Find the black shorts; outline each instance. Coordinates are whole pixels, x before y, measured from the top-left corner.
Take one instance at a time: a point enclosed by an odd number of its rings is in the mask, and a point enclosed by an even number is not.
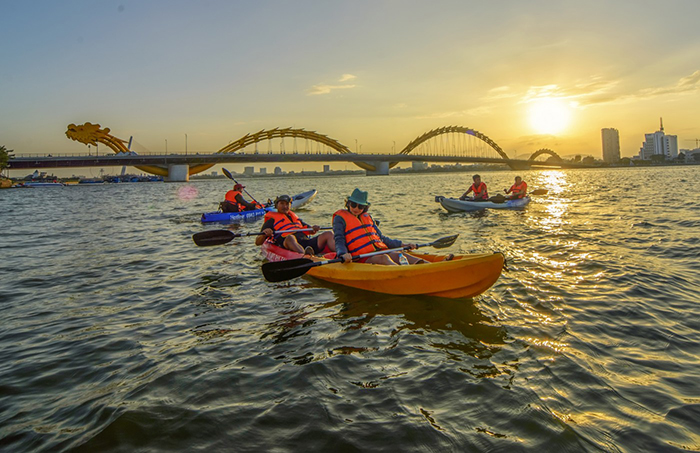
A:
[[[304,248],[308,246],[312,247],[316,253],[320,253],[318,242],[318,235],[310,238],[302,233],[301,232],[293,233],[293,234],[297,239],[298,243]],[[280,235],[278,235],[274,242],[277,246],[283,247],[283,245],[285,238]]]

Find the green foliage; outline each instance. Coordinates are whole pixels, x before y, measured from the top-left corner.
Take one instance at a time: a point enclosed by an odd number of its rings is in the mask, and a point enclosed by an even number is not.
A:
[[[9,150],[4,146],[0,146],[0,170],[1,170],[5,169],[8,165],[9,159],[15,156],[12,155],[13,150]]]

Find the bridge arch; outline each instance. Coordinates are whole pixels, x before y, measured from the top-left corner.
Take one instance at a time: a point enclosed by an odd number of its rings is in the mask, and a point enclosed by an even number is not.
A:
[[[557,153],[550,149],[544,148],[538,150],[531,155],[528,160],[531,161],[535,161],[535,159],[541,155],[547,154],[553,157],[558,161],[562,161],[562,159]]]
[[[409,154],[425,142],[440,135],[452,133],[463,133],[477,138],[486,143],[504,159],[510,159],[500,146],[487,136],[476,130],[461,126],[447,126],[440,128],[434,129],[423,134],[409,143],[399,154]],[[397,162],[390,163],[390,167],[393,167],[399,163]]]
[[[342,154],[354,154],[346,146],[334,139],[314,131],[308,131],[304,129],[280,128],[266,130],[262,130],[253,134],[247,134],[239,139],[220,149],[217,153],[234,153],[243,149],[252,144],[275,138],[284,138],[289,137],[306,139],[320,143]],[[375,167],[373,165],[363,162],[354,162],[356,165],[365,170],[374,171]]]

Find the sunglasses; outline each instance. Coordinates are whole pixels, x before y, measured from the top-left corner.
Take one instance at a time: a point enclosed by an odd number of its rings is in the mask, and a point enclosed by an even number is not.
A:
[[[367,208],[367,205],[365,205],[359,204],[353,201],[349,201],[348,204],[351,208],[356,208],[363,209]]]

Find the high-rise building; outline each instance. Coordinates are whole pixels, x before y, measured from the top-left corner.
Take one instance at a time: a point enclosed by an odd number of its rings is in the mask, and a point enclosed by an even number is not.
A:
[[[603,161],[610,163],[614,163],[620,161],[620,150],[619,133],[617,129],[611,128],[602,128],[602,141]]]
[[[652,156],[658,156],[663,155],[667,159],[675,159],[678,155],[678,144],[676,135],[666,135],[664,131],[663,122],[661,117],[660,122],[660,130],[650,134],[645,134],[645,140],[640,149],[639,158],[647,160],[652,159]]]

